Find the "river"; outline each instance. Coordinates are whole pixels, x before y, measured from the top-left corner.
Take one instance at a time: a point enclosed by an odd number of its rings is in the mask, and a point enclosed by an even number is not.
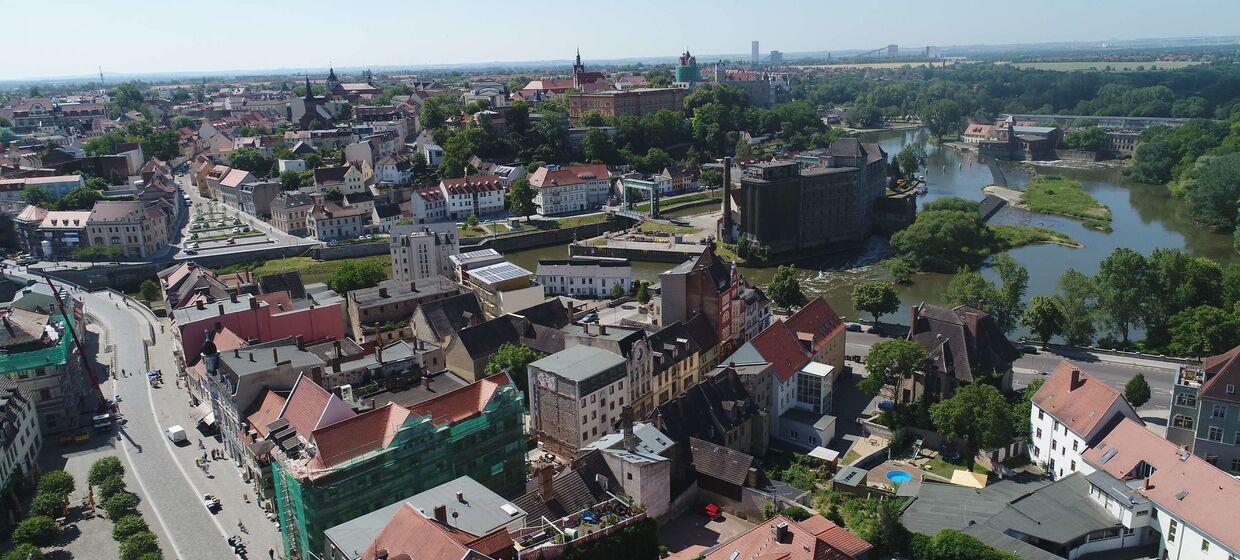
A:
[[[1077,220],[1028,212],[1007,206],[992,219],[991,224],[1027,224],[1062,231],[1085,246],[1077,249],[1054,245],[1033,245],[1012,250],[1010,254],[1030,271],[1028,296],[1054,293],[1059,276],[1071,267],[1090,275],[1096,273],[1099,263],[1116,248],[1127,247],[1146,254],[1157,248],[1181,248],[1194,255],[1209,257],[1227,264],[1236,258],[1230,235],[1215,233],[1192,222],[1181,200],[1172,197],[1164,186],[1136,184],[1125,180],[1119,166],[1085,163],[1053,163],[1035,165],[1036,173],[1047,175],[1056,174],[1081,182],[1087,191],[1113,211],[1113,232],[1105,233],[1087,229]],[[982,200],[981,187],[995,182],[989,167],[973,153],[963,153],[931,143],[925,130],[913,130],[873,132],[862,139],[878,142],[890,156],[909,143],[920,143],[927,153],[926,175],[929,194],[919,199],[919,206],[938,197],[956,196],[972,200]],[[859,280],[888,277],[885,269],[875,264],[891,254],[884,239],[874,238],[862,253],[801,263],[797,266],[808,296],[824,295],[836,311],[849,318],[857,315],[849,299],[852,288]],[[885,318],[906,322],[910,308],[923,301],[937,302],[951,277],[945,274],[918,274],[911,285],[900,287],[901,311]],[[535,271],[538,259],[567,257],[567,246],[561,245],[506,254],[513,263]],[[1021,190],[1033,176],[1023,164],[1005,162],[999,165],[1009,186]],[[667,264],[636,262],[632,265],[635,279],[656,280],[659,273],[671,267]],[[742,273],[752,282],[762,286],[769,282],[775,270],[742,268]],[[699,207],[674,214],[683,215],[709,212],[711,207]],[[982,274],[995,281],[997,275],[985,267]]]

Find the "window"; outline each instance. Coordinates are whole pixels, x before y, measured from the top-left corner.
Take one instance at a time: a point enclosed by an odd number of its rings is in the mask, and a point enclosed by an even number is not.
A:
[[[632,480],[633,478],[632,472],[627,472],[626,475],[628,480]]]
[[[1222,440],[1223,430],[1216,426],[1210,426],[1208,429],[1207,439],[1211,441],[1219,442]]]
[[[1033,456],[1035,457],[1039,457],[1040,453],[1040,452],[1039,448],[1035,446],[1033,449]]]
[[[1036,432],[1036,436],[1037,438],[1041,438],[1042,436],[1042,430],[1039,428],[1037,428]]]
[[[1232,459],[1230,471],[1234,473],[1240,473],[1240,458]]]
[[[1210,544],[1208,540],[1203,539],[1201,545],[1201,551],[1204,553],[1208,553],[1210,549]]]
[[[1216,419],[1224,419],[1226,416],[1226,405],[1219,404],[1215,404],[1212,409],[1211,418]]]
[[[1052,438],[1051,447],[1052,451],[1057,449],[1057,441],[1053,439]]]
[[[1072,471],[1076,471],[1076,464],[1075,460],[1072,460],[1070,463],[1070,467]]]
[[[1205,457],[1205,461],[1210,464],[1216,466],[1218,461],[1218,456],[1214,455],[1207,454]]]
[[[1174,542],[1176,538],[1177,528],[1178,530],[1178,522],[1174,519],[1170,521],[1168,532],[1166,539],[1169,542]]]
[[[1074,440],[1072,446],[1072,448],[1074,452],[1078,450],[1078,441]]]
[[[1044,418],[1044,411],[1040,409],[1038,409],[1038,419],[1041,420]]]
[[[1182,415],[1176,414],[1173,419],[1173,426],[1178,428],[1193,429],[1194,421],[1192,417],[1186,415]]]

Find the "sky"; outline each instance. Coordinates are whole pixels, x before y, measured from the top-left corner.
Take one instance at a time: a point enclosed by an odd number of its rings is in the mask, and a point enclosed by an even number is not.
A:
[[[1240,34],[1240,0],[1040,0],[1032,3],[1009,0],[744,0],[539,0],[523,2],[508,0],[43,0],[39,2],[0,0],[0,80],[89,75],[97,72],[140,73],[342,67],[391,66],[570,59],[578,46],[585,60],[677,55],[685,49],[708,54],[748,53],[751,40],[760,40],[763,53],[773,49],[790,52],[877,48],[893,42],[906,47],[1020,43]]]

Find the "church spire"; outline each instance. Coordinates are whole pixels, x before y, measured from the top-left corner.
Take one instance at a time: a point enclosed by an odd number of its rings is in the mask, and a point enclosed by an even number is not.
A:
[[[305,87],[306,91],[305,96],[305,100],[309,101],[313,99],[313,95],[311,86],[308,74],[305,74]]]

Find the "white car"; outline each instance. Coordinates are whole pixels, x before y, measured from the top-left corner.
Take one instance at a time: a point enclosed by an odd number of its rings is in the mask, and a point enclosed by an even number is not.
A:
[[[180,444],[188,441],[185,429],[179,425],[175,425],[167,429],[166,434],[170,441],[171,441],[175,444]]]

